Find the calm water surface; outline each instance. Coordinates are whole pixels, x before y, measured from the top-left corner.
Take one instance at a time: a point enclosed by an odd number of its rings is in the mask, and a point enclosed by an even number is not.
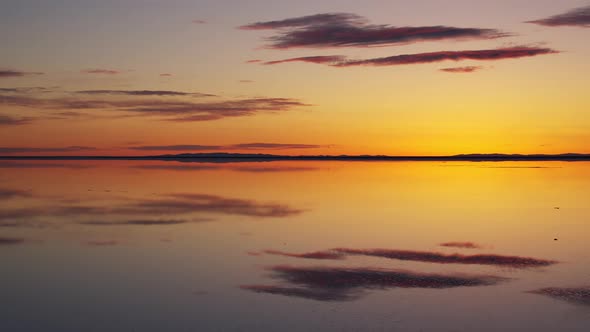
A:
[[[207,163],[100,161],[0,161],[0,330],[7,331],[586,331],[590,330],[590,219],[590,163],[546,162],[503,163],[431,162],[309,162]]]

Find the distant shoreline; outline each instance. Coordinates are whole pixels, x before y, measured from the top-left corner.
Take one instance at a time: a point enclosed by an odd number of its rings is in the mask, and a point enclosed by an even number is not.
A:
[[[469,161],[476,162],[495,161],[499,162],[504,161],[590,161],[590,154],[577,154],[573,153],[552,155],[536,154],[525,155],[517,154],[466,154],[447,156],[397,156],[375,155],[304,155],[292,156],[288,155],[254,154],[214,153],[198,153],[196,154],[183,154],[167,155],[145,156],[0,156],[0,160],[71,160],[75,161],[82,160],[143,160],[193,162],[244,162],[267,161]]]

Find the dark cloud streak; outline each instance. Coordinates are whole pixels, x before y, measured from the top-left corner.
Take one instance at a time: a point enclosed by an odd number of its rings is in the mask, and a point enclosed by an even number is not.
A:
[[[345,13],[326,13],[273,21],[259,22],[238,27],[243,30],[278,30],[277,34],[269,38],[270,48],[283,49],[302,47],[314,48],[337,47],[362,47],[406,44],[427,41],[472,39],[494,39],[508,36],[510,35],[493,29],[465,28],[442,26],[398,27],[387,25],[377,25],[369,24],[365,18],[355,14]]]
[[[552,16],[547,18],[524,22],[527,23],[531,23],[546,26],[552,27],[565,26],[575,26],[579,27],[590,28],[590,5],[584,7],[573,9],[565,13]]]
[[[136,96],[182,96],[205,97],[214,97],[215,95],[211,94],[197,93],[183,92],[179,91],[159,90],[84,90],[75,92],[79,94],[98,95],[113,95]]]
[[[383,66],[406,65],[432,63],[446,61],[455,61],[455,62],[468,60],[479,61],[493,61],[507,59],[512,59],[549,54],[555,54],[560,52],[553,49],[527,46],[517,46],[505,48],[480,50],[445,51],[411,54],[405,54],[379,58],[362,59],[358,60],[350,59],[340,55],[320,56],[314,56],[291,58],[281,60],[269,61],[262,63],[264,65],[272,65],[293,62],[303,62],[319,64],[323,64],[334,67],[373,66]],[[475,66],[469,66],[465,67],[440,69],[443,71],[456,73],[459,72],[472,72],[482,68]]]

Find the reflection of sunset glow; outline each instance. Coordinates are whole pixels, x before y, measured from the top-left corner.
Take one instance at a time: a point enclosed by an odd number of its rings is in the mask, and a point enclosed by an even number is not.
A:
[[[164,1],[20,0],[0,3],[0,262],[0,330],[12,332],[145,331],[326,331],[590,331],[590,316],[577,313],[588,309],[588,228],[590,175],[590,96],[588,92],[590,5],[581,0],[472,1],[464,0],[269,1],[171,0]]]

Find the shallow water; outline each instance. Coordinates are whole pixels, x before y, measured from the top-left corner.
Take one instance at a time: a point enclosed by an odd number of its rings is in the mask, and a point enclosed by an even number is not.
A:
[[[590,325],[590,257],[588,253],[590,163],[546,162],[270,162],[248,163],[191,163],[148,161],[0,161],[0,322],[2,331],[470,331],[587,331]]]

